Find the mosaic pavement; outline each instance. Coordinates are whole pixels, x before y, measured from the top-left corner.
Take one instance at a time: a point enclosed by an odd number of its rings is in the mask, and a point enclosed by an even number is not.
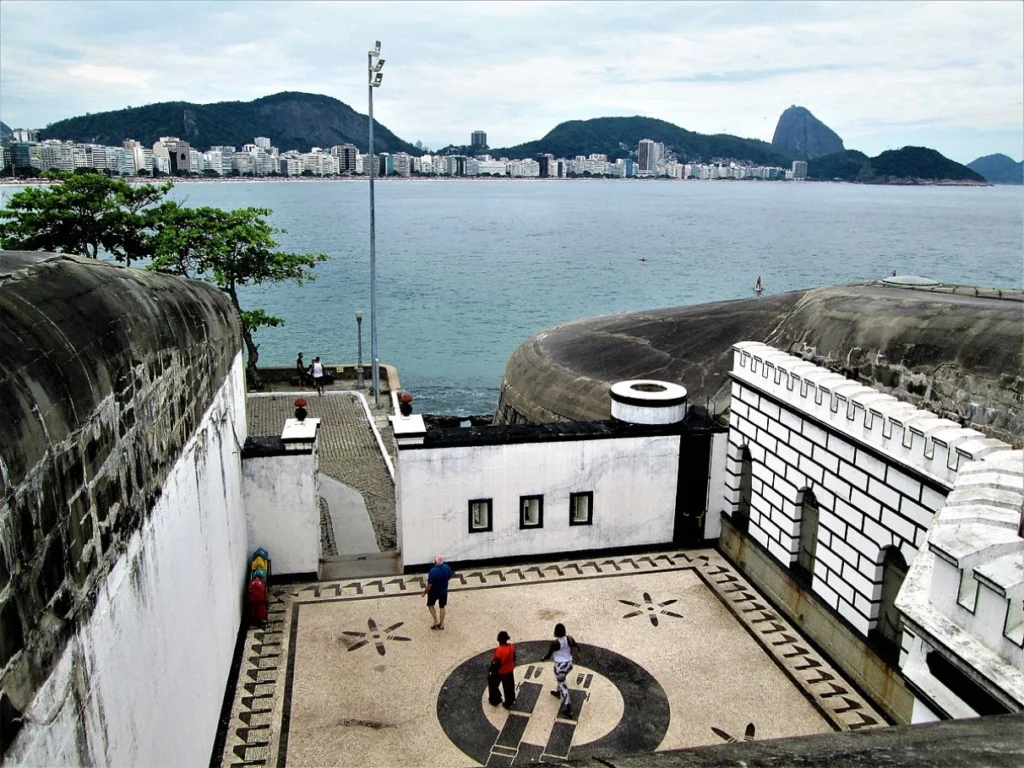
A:
[[[222,766],[309,765],[513,765],[591,755],[596,756],[883,726],[884,718],[713,549],[455,571],[445,631],[433,631],[421,597],[422,574],[274,587],[268,627],[248,630],[232,712],[226,726]],[[568,678],[577,715],[572,720],[557,716],[558,701],[544,693],[553,686],[551,662],[540,661],[556,621],[562,621],[581,644],[584,656]],[[508,629],[518,649],[517,698],[511,711],[487,705],[485,671],[498,629]]]

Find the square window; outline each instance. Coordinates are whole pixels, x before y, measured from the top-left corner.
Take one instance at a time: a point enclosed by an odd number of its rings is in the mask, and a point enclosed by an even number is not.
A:
[[[520,528],[522,529],[543,527],[543,495],[520,496]]]
[[[592,524],[593,510],[593,492],[570,493],[570,525],[588,525]]]
[[[469,501],[469,533],[492,531],[492,499],[477,499]]]

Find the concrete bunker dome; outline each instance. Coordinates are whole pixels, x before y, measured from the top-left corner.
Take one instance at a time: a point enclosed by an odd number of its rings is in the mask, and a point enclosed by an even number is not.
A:
[[[608,418],[608,389],[617,381],[649,378],[684,385],[693,404],[711,403],[713,412],[722,413],[729,405],[732,344],[749,340],[760,341],[1001,440],[1017,445],[1024,445],[1024,328],[1021,323],[1022,291],[935,284],[917,285],[878,281],[680,307],[629,312],[567,322],[542,331],[521,344],[507,360],[494,420],[498,424],[580,421]]]

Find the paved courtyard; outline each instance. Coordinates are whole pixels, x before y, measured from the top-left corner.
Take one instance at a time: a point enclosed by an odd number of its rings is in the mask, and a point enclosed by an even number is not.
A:
[[[456,568],[444,631],[433,631],[420,593],[421,574],[275,587],[269,626],[248,631],[230,717],[223,725],[223,765],[507,766],[585,756],[602,756],[883,726],[883,717],[713,549],[508,567]],[[577,715],[572,719],[558,717],[551,662],[540,662],[555,623],[561,621],[583,646],[583,657],[568,678]],[[487,704],[485,672],[498,630],[507,629],[519,650],[516,703],[511,711]]]

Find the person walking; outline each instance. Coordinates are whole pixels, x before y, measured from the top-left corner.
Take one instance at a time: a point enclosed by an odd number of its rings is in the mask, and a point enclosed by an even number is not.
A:
[[[448,585],[453,573],[451,567],[445,563],[443,555],[437,554],[434,559],[434,565],[428,573],[426,585],[420,596],[427,595],[427,606],[433,620],[432,630],[444,630],[444,624],[448,594]],[[435,603],[440,607],[440,620],[435,610]]]
[[[578,661],[580,653],[578,644],[572,636],[567,635],[565,627],[562,623],[557,623],[554,629],[555,638],[551,643],[547,653],[540,661],[544,661],[553,658],[557,690],[551,691],[552,695],[561,698],[560,716],[570,718],[574,715],[566,679],[572,669],[575,661]]]
[[[323,395],[323,391],[324,369],[319,356],[315,357],[311,366],[310,370],[317,393],[321,396]]]
[[[489,702],[493,707],[501,704],[507,709],[511,709],[515,700],[515,682],[514,671],[516,663],[516,653],[515,646],[509,642],[511,636],[503,630],[497,634],[498,647],[494,651],[488,673]],[[502,698],[502,691],[504,695],[504,702]]]
[[[306,385],[308,373],[303,359],[304,353],[300,352],[297,357],[296,366],[299,382],[299,386],[303,386]]]

